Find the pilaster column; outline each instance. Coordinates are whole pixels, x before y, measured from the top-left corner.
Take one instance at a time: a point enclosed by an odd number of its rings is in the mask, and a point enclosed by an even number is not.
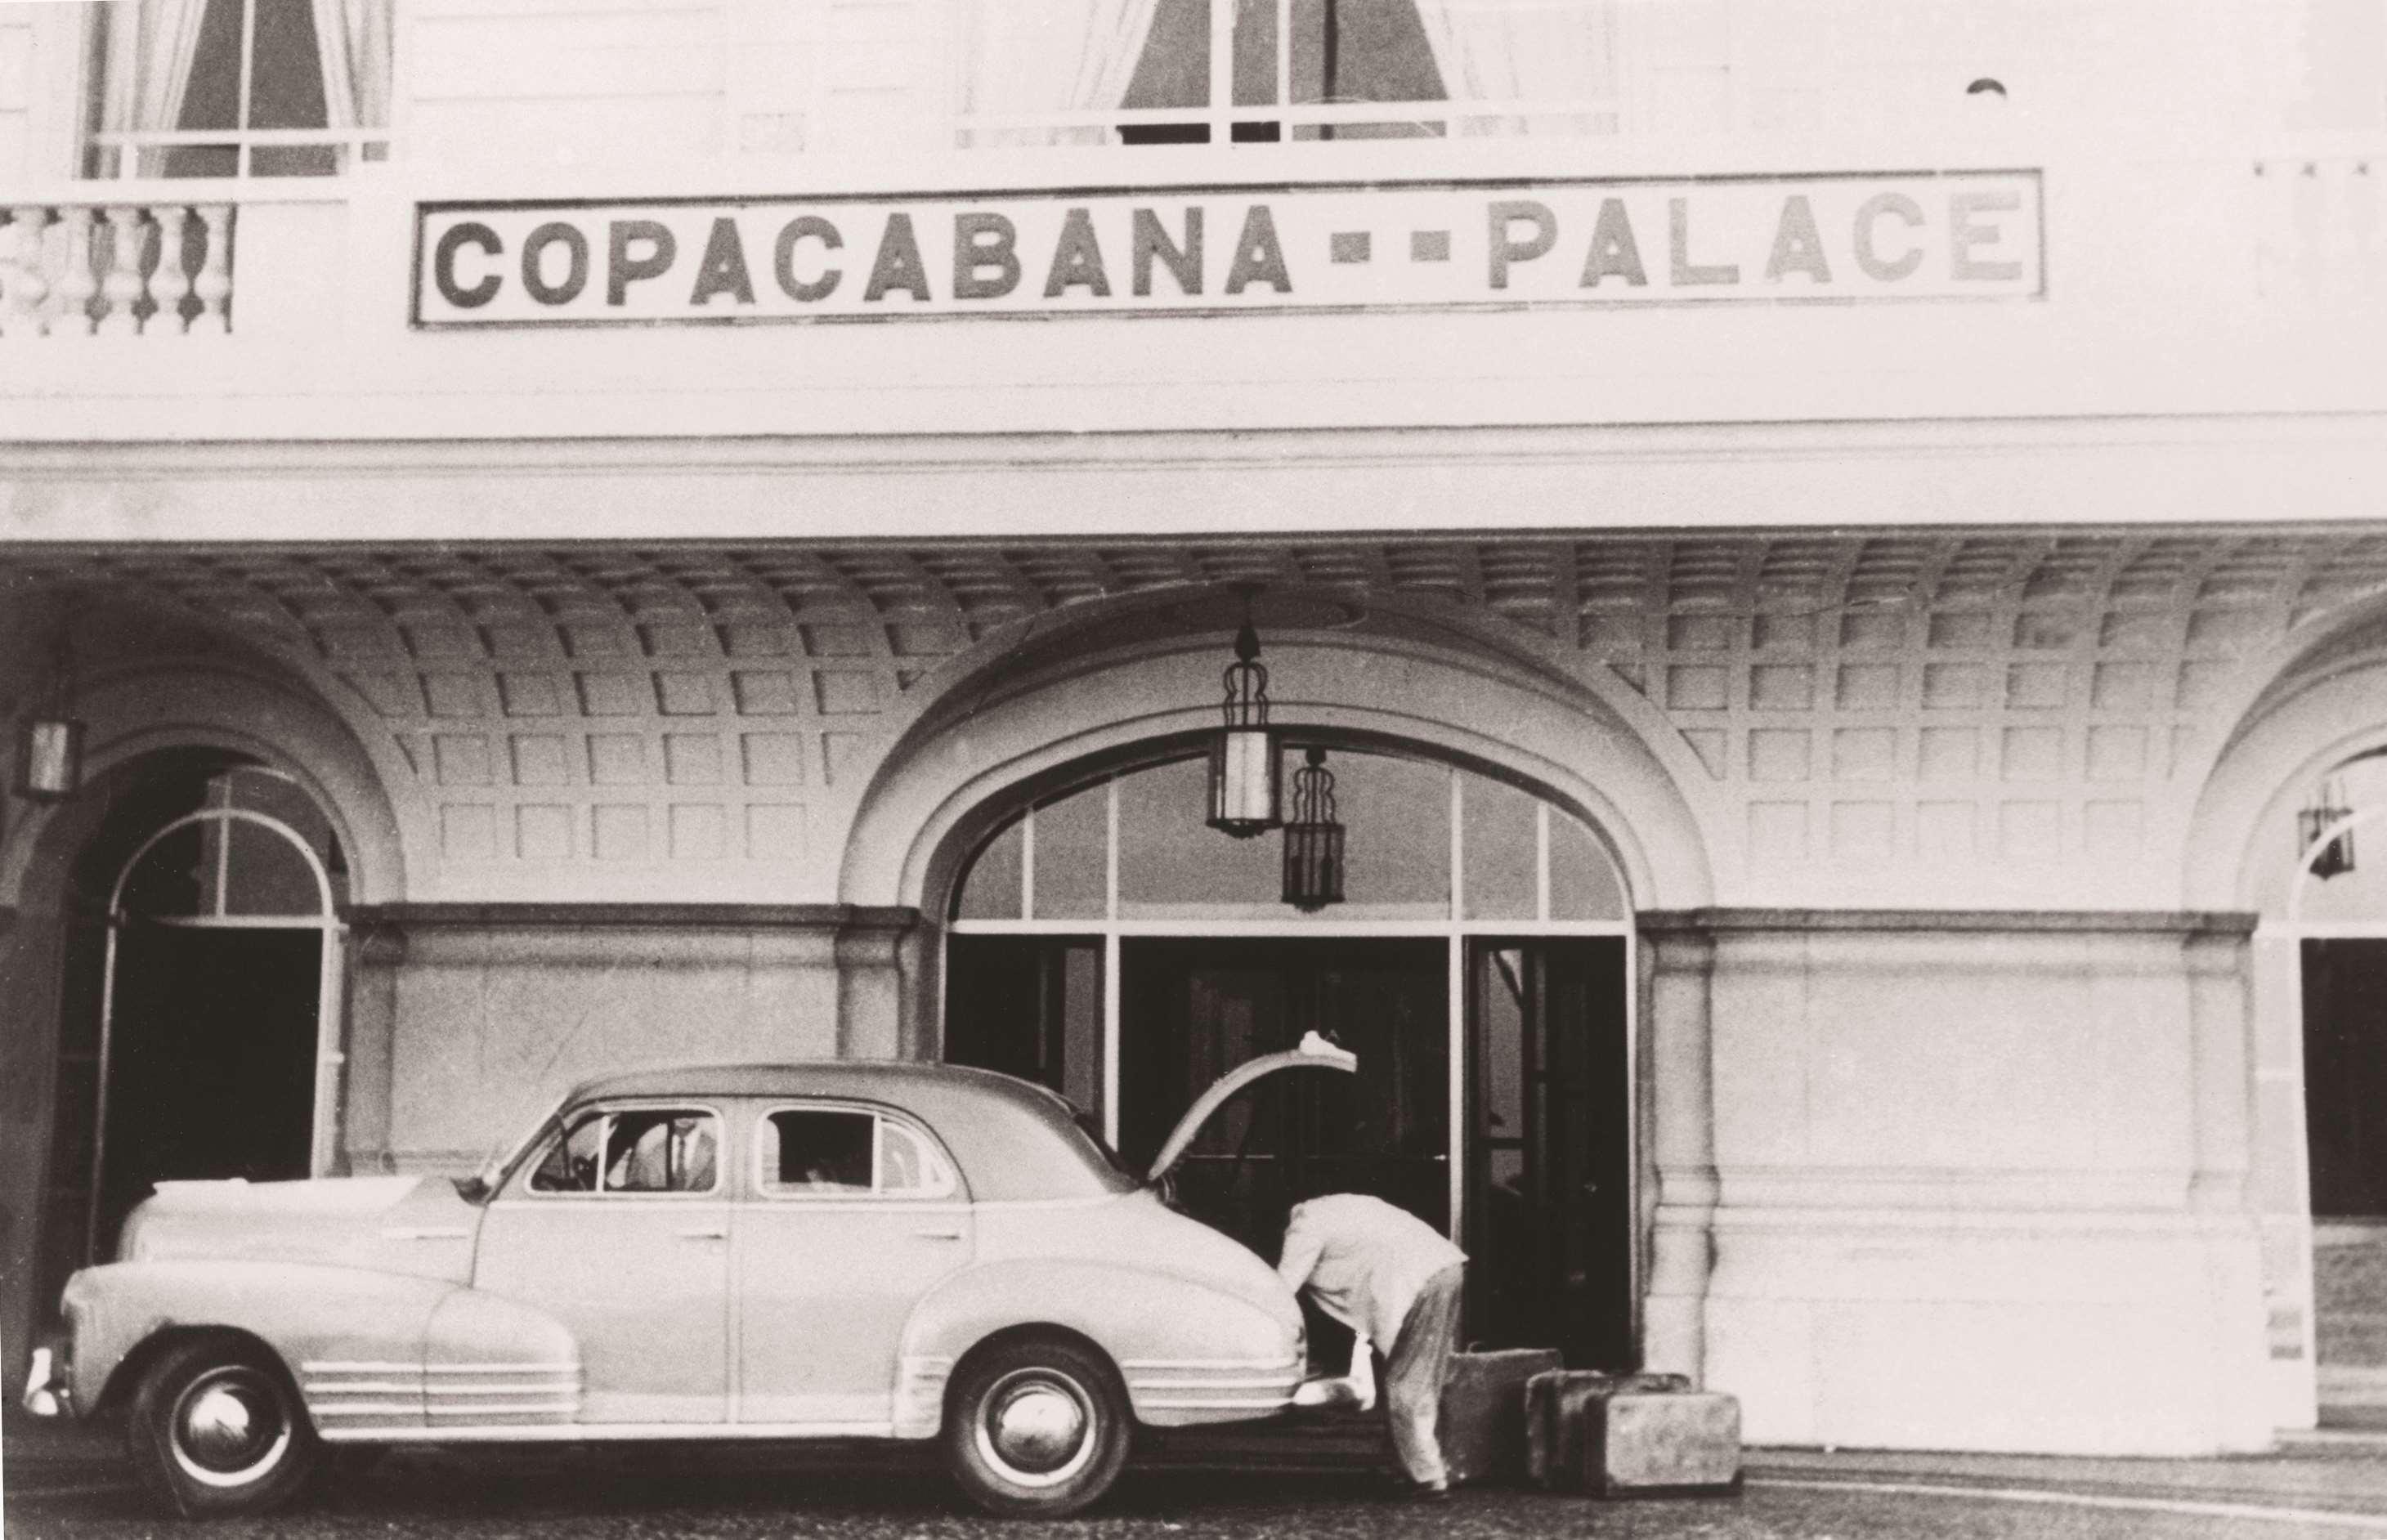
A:
[[[397,1168],[391,1154],[392,1104],[398,975],[408,957],[407,937],[401,926],[369,919],[351,926],[347,941],[348,972],[343,1051],[347,1058],[341,1093],[339,1159],[348,1175],[387,1174]]]
[[[1711,989],[1716,945],[1691,915],[1650,915],[1640,916],[1646,1037],[1652,1067],[1651,1142],[1655,1155],[1657,1192],[1644,1322],[1644,1362],[1651,1371],[1685,1373],[1699,1382],[1705,1362],[1704,1309],[1713,1258],[1711,1229],[1718,1193],[1714,1144]]]
[[[2190,1206],[2197,1211],[2240,1215],[2246,1210],[2246,1183],[2251,1167],[2254,1086],[2249,1042],[2252,1018],[2247,931],[2242,927],[2193,932],[2182,941],[2187,979],[2195,1080],[2195,1134]]]
[[[914,999],[919,972],[916,935],[920,916],[909,908],[854,909],[838,932],[835,952],[840,980],[838,1049],[841,1058],[883,1059],[903,1057],[917,1040],[918,1003]]]

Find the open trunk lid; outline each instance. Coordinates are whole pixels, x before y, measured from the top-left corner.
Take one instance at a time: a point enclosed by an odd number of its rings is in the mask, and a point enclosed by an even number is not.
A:
[[[1240,1091],[1256,1080],[1281,1070],[1302,1068],[1329,1069],[1356,1074],[1358,1056],[1313,1032],[1306,1033],[1297,1048],[1255,1058],[1236,1067],[1212,1084],[1185,1114],[1161,1146],[1146,1180],[1156,1183],[1167,1175],[1183,1155],[1205,1122]]]

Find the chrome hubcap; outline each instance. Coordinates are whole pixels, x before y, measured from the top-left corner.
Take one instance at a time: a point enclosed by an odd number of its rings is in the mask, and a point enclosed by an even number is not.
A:
[[[1009,1479],[1023,1485],[1046,1486],[1066,1481],[1092,1460],[1095,1442],[1091,1435],[1096,1415],[1090,1395],[1067,1376],[1051,1369],[1017,1370],[994,1385],[985,1402],[978,1439],[981,1455]]]
[[[290,1442],[293,1431],[276,1387],[259,1370],[244,1366],[229,1366],[209,1370],[186,1386],[175,1404],[171,1424],[173,1456],[178,1465],[194,1479],[209,1485],[237,1485],[272,1466]]]

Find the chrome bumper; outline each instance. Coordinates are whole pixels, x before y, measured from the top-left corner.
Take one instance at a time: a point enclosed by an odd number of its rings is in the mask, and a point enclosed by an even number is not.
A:
[[[33,1416],[50,1419],[67,1419],[76,1415],[68,1351],[63,1340],[54,1340],[36,1348],[32,1356],[27,1383],[19,1404]]]

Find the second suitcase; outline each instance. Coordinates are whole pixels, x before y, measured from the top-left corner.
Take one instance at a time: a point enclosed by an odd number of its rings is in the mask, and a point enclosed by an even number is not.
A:
[[[1686,1392],[1689,1380],[1677,1374],[1612,1374],[1608,1372],[1558,1370],[1535,1375],[1527,1382],[1524,1424],[1526,1472],[1533,1483],[1547,1488],[1580,1490],[1585,1486],[1583,1461],[1585,1407],[1623,1391]]]
[[[1535,1483],[1547,1487],[1608,1495],[1662,1492],[1727,1492],[1737,1486],[1740,1458],[1738,1403],[1729,1395],[1691,1392],[1680,1375],[1613,1376],[1562,1372],[1536,1377],[1528,1386],[1528,1464]]]

